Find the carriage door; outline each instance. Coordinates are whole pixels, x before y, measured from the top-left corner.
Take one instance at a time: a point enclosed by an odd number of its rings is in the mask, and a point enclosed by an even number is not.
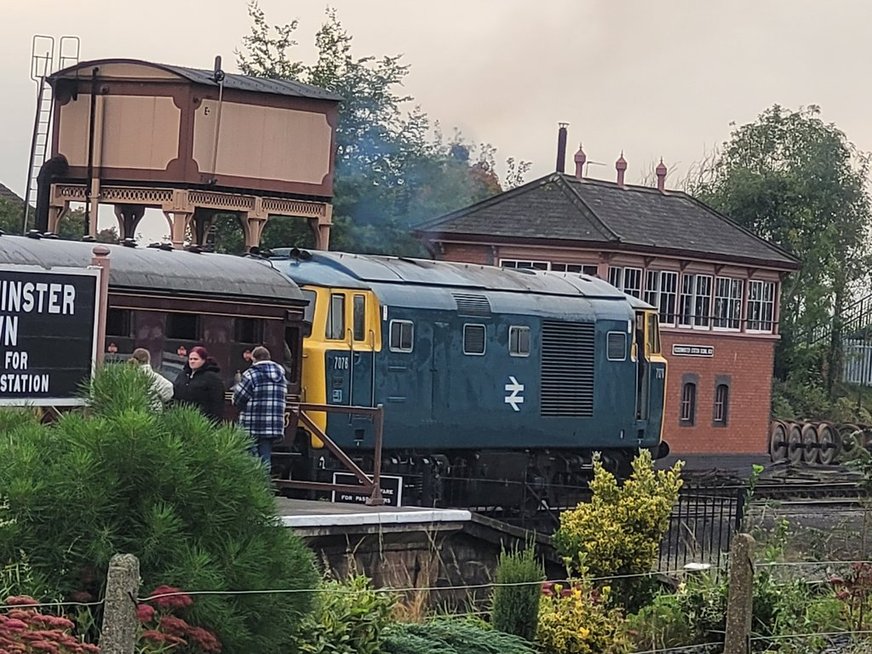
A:
[[[376,347],[376,335],[374,326],[376,322],[373,317],[378,308],[374,306],[373,296],[368,294],[351,292],[350,296],[351,302],[351,327],[348,333],[351,353],[350,366],[350,404],[357,406],[375,407],[374,395],[375,379],[374,351]]]
[[[634,347],[637,354],[636,358],[637,372],[636,415],[636,420],[643,421],[648,420],[649,412],[650,387],[648,353],[646,349],[646,314],[642,311],[637,311],[635,316]]]

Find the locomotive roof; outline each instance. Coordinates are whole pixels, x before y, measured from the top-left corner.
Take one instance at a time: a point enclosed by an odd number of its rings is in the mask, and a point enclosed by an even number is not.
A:
[[[111,288],[153,290],[171,293],[191,293],[214,297],[230,297],[259,298],[303,304],[305,300],[296,284],[274,269],[268,262],[229,255],[206,253],[199,254],[177,250],[170,251],[153,248],[134,248],[117,245],[107,245],[109,251],[110,270],[109,283]],[[0,265],[12,264],[37,266],[48,269],[55,267],[84,267],[90,265],[94,247],[99,243],[3,235],[0,239]]]
[[[521,293],[629,301],[632,306],[639,308],[654,308],[636,298],[628,296],[599,278],[576,273],[563,273],[524,269],[510,269],[476,264],[374,255],[361,255],[326,251],[304,252],[299,256],[292,249],[278,248],[273,250],[275,265],[302,286],[306,284],[347,288],[378,288],[383,291],[392,285],[412,286]]]

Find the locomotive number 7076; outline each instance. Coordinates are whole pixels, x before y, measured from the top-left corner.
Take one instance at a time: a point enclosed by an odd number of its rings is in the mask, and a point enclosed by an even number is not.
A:
[[[348,370],[349,366],[349,360],[348,356],[336,356],[333,361],[333,370]]]

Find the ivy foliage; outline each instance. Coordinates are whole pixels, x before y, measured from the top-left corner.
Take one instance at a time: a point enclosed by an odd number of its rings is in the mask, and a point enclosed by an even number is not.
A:
[[[5,526],[0,532],[0,565],[18,561],[23,553],[34,574],[50,578],[62,598],[100,598],[110,558],[117,553],[132,553],[139,558],[143,589],[169,584],[187,591],[229,591],[199,597],[190,614],[191,623],[215,630],[226,652],[276,651],[289,644],[294,627],[310,606],[311,594],[303,592],[284,594],[235,594],[239,590],[307,589],[316,587],[318,577],[309,551],[291,531],[280,526],[265,471],[246,451],[248,437],[234,426],[214,427],[199,413],[189,408],[173,408],[160,414],[151,411],[152,392],[142,374],[133,367],[115,365],[99,370],[90,387],[91,410],[67,413],[54,424],[40,424],[30,412],[0,413],[0,486],[5,498]]]

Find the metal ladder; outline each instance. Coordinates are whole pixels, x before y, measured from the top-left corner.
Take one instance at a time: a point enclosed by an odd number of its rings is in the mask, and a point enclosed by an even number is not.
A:
[[[25,193],[25,203],[22,224],[22,234],[27,232],[30,216],[35,210],[38,186],[37,181],[38,174],[48,155],[53,113],[53,89],[46,79],[55,71],[55,37],[35,34],[32,41],[31,78],[37,85],[36,107]],[[57,65],[59,70],[78,63],[80,52],[80,39],[74,36],[62,36],[59,41]]]

